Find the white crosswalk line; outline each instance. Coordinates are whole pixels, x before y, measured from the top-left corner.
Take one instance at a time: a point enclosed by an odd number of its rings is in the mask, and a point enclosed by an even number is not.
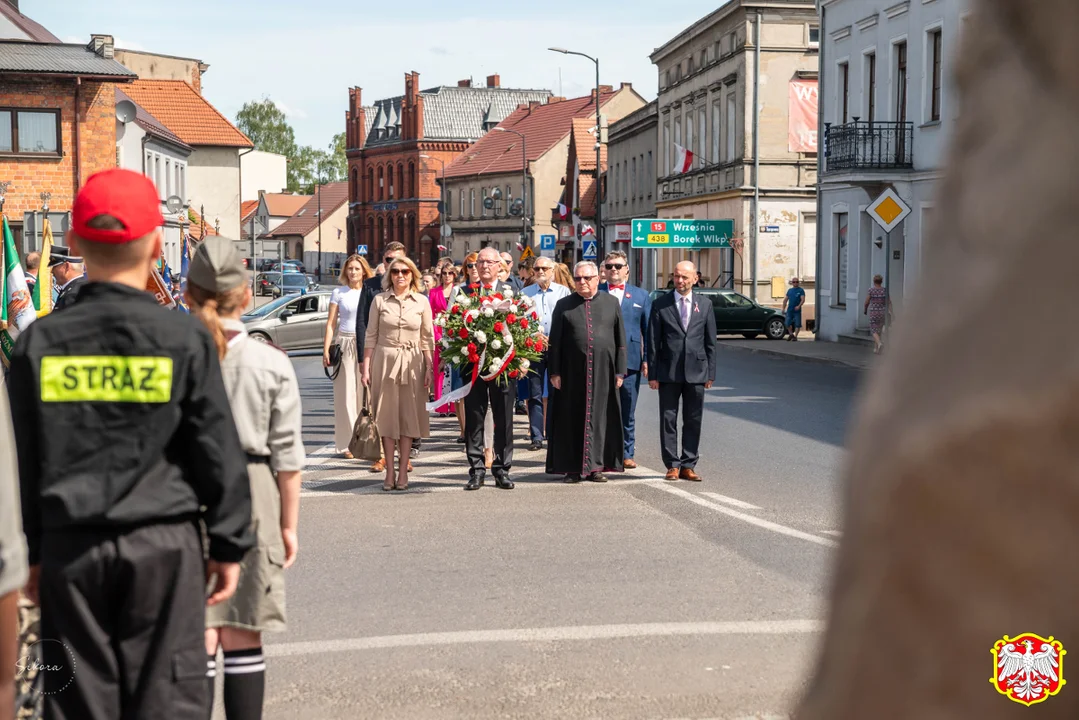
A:
[[[827,547],[839,547],[835,541],[762,519],[743,513],[681,489],[659,482],[655,482],[650,485],[655,488],[675,495],[694,503],[767,530]]]
[[[701,494],[722,503],[747,510],[760,510],[761,508],[752,504],[713,492],[702,492]]]

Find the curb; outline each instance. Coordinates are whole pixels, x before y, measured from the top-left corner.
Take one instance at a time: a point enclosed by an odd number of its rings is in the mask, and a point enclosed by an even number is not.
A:
[[[869,364],[858,364],[836,358],[806,355],[790,353],[765,347],[750,347],[743,345],[729,344],[723,341],[718,341],[718,345],[725,348],[757,354],[766,355],[771,357],[832,366],[865,370],[869,368]]]

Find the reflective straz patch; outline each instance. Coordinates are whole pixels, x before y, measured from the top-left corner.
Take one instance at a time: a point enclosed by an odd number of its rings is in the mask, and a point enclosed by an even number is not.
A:
[[[168,403],[171,399],[173,360],[167,357],[84,356],[43,357],[41,367],[41,402]]]

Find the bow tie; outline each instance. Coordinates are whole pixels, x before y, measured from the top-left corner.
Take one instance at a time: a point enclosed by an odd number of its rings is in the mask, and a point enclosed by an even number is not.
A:
[[[626,285],[622,284],[609,284],[609,287],[608,285],[610,291],[616,290],[620,290],[624,291]]]

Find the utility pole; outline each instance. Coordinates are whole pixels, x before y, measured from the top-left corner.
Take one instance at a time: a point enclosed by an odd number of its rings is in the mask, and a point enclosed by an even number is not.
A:
[[[318,248],[317,275],[319,283],[321,283],[322,269],[321,265],[322,259],[321,236],[321,228],[322,224],[321,207],[322,171],[322,163],[317,163],[317,206],[318,210],[317,214],[318,228],[317,244]]]

